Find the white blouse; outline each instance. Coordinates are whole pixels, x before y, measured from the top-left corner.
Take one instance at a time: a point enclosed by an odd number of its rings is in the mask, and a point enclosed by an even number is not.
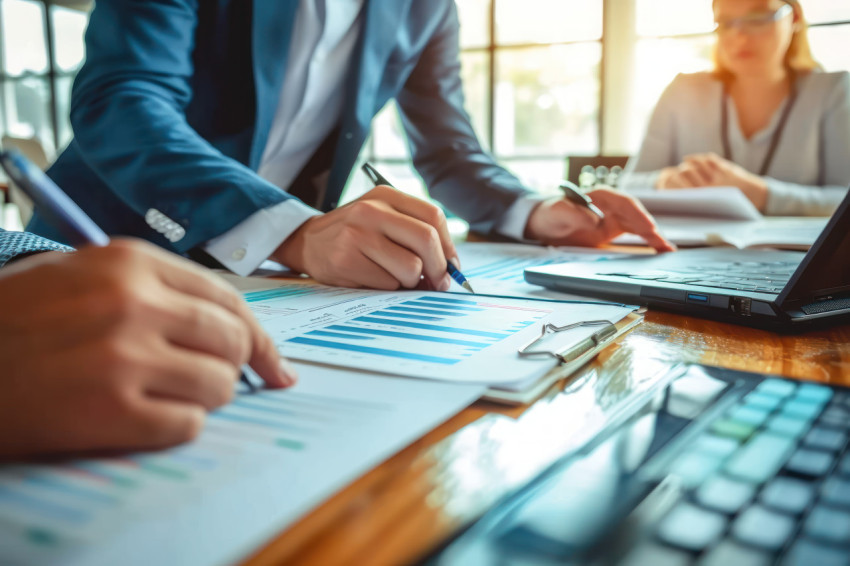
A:
[[[796,215],[809,216],[830,215],[846,195],[850,182],[850,72],[813,72],[798,79],[796,101],[789,115],[775,154],[764,178],[769,189],[765,213],[769,215]],[[620,184],[625,190],[655,187],[662,168],[679,165],[688,154],[711,152],[723,155],[721,123],[722,83],[710,73],[680,74],[665,90],[655,109],[639,154],[630,160]],[[758,173],[765,159],[787,102],[779,108],[768,126],[748,139],[741,132],[734,103],[728,99],[729,139],[733,160],[751,172]]]

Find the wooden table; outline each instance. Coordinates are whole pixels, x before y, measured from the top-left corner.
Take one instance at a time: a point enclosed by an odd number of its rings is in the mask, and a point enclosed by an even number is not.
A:
[[[559,456],[557,434],[571,424],[571,415],[559,410],[559,402],[579,385],[594,388],[598,403],[624,396],[634,381],[649,378],[667,365],[687,361],[850,386],[850,326],[791,336],[665,313],[651,311],[642,325],[603,352],[595,361],[532,405],[509,410],[480,401],[356,481],[255,554],[246,563],[252,566],[279,564],[319,565],[344,564],[405,564],[423,556],[452,533],[480,515],[487,507]]]

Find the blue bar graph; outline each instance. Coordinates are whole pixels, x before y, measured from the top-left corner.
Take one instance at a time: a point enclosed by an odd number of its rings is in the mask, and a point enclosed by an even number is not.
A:
[[[443,304],[431,303],[412,300],[413,301],[406,301],[401,304],[418,307],[425,307],[433,309],[438,309],[447,310],[450,312],[454,311],[473,312],[482,312],[486,309],[480,308],[475,308],[462,306]]]
[[[286,297],[291,297],[300,295],[315,294],[316,290],[306,286],[301,287],[291,286],[286,286],[286,287],[264,291],[251,292],[244,295],[246,302],[250,303],[255,302],[272,299]]]
[[[73,484],[62,480],[54,476],[28,476],[24,481],[29,484],[43,488],[47,491],[58,492],[88,501],[108,505],[116,504],[120,501],[117,497],[92,489]]]
[[[390,316],[399,318],[417,320],[433,322],[438,322],[446,319],[441,317],[427,316],[422,315],[406,314],[385,310],[381,311],[375,311],[371,314],[378,314],[386,316]]]
[[[461,313],[420,308],[406,307],[387,307],[384,311],[397,311],[429,315],[452,316],[460,317],[467,316],[465,313]]]
[[[303,345],[324,347],[334,349],[391,357],[441,364],[451,365],[457,363],[459,360],[406,352],[362,346],[354,344],[339,343],[312,339],[304,337],[298,337],[287,340],[290,342]]]
[[[490,338],[501,340],[509,337],[511,335],[475,330],[425,324],[403,321],[396,321],[389,319],[365,316],[356,318],[355,317],[354,322],[359,322],[407,327],[431,331],[460,334]]]
[[[321,330],[314,331],[308,332],[308,335],[320,336],[327,337],[344,339],[365,340],[374,340],[374,338],[365,336],[352,335],[348,334],[343,334]]]
[[[335,330],[343,330],[347,332],[354,332],[366,334],[372,334],[377,336],[397,338],[440,343],[451,344],[470,347],[471,348],[482,349],[492,345],[489,343],[485,343],[466,341],[461,340],[408,333],[380,330],[369,328],[352,327],[346,326],[335,325],[328,327]]]
[[[27,509],[34,510],[43,515],[71,523],[79,523],[88,522],[91,518],[88,513],[50,501],[45,500],[20,492],[16,491],[0,485],[0,504],[4,503],[19,506]]]
[[[420,301],[424,301],[441,303],[463,305],[471,305],[475,306],[479,303],[475,301],[457,299],[453,299],[441,297],[423,296],[418,299]]]
[[[232,413],[224,411],[219,411],[211,413],[208,417],[237,422],[290,431],[295,431],[301,428],[297,426],[283,423],[273,420],[264,419],[260,417],[256,417]]]

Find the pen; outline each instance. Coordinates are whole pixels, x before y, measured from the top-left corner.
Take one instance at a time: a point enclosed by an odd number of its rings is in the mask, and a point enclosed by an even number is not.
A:
[[[383,185],[395,188],[388,180],[373,167],[370,163],[367,162],[362,165],[362,170],[376,186]],[[449,261],[447,261],[447,272],[453,280],[459,284],[470,293],[475,293],[465,276]]]
[[[571,202],[589,210],[601,220],[604,220],[605,216],[603,212],[595,205],[590,197],[585,194],[573,183],[569,181],[562,181],[559,187],[564,194],[564,197]]]
[[[88,245],[102,247],[110,244],[109,236],[57,185],[45,174],[22,155],[14,150],[0,151],[0,164],[14,183],[31,199],[41,215],[63,235],[73,247]],[[253,393],[257,388],[248,378],[243,369],[240,379]]]

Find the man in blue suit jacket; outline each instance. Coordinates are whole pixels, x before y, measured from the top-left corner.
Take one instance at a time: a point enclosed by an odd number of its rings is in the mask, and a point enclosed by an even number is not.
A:
[[[398,102],[416,168],[433,196],[479,231],[551,243],[596,245],[628,230],[640,234],[659,250],[669,249],[648,214],[631,198],[606,190],[592,195],[607,215],[603,222],[566,200],[537,198],[482,151],[463,106],[458,47],[458,20],[454,0],[99,0],[92,15],[87,36],[87,62],[75,82],[71,116],[76,138],[48,173],[109,233],[140,236],[184,254],[202,250],[238,274],[247,274],[269,257],[327,283],[390,289],[416,286],[422,276],[438,290],[449,286],[444,263],[455,255],[441,210],[382,186],[352,204],[336,207],[375,114],[392,98]],[[37,217],[30,228],[57,238]]]

